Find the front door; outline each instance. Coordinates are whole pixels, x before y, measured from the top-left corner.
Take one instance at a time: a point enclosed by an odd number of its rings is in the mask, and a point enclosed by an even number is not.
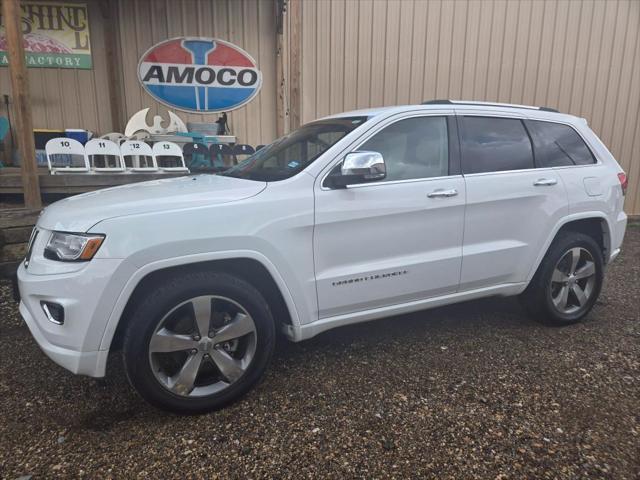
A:
[[[350,186],[345,189],[330,189],[324,186],[322,178],[317,182],[315,196],[314,258],[320,319],[384,306],[400,304],[457,291],[461,266],[465,194],[464,180],[459,171],[456,125],[453,117],[441,115],[406,117],[392,120],[368,133],[356,150],[378,151],[386,162],[387,176],[384,180]]]

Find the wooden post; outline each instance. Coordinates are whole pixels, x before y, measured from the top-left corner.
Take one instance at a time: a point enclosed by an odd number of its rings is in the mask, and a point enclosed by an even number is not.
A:
[[[287,107],[286,76],[285,61],[284,57],[286,52],[285,30],[284,21],[285,17],[284,4],[279,1],[275,5],[282,10],[276,12],[277,23],[276,40],[276,82],[277,86],[276,97],[276,117],[277,137],[281,137],[288,131],[287,124],[287,115],[288,117]]]
[[[301,0],[291,0],[288,7],[289,21],[289,30],[290,34],[288,39],[289,57],[289,89],[290,95],[289,110],[290,128],[292,130],[300,126],[301,118],[301,50],[302,46],[301,29],[302,18],[301,14],[302,4]]]
[[[120,57],[118,54],[118,8],[117,3],[113,0],[107,0],[99,4],[103,19],[105,43],[105,52],[108,66],[107,75],[110,107],[112,123],[112,130],[115,132],[123,131],[125,127],[122,112],[122,91],[120,79],[121,68]]]
[[[20,159],[24,201],[26,208],[41,209],[41,201],[33,132],[33,126],[29,85],[21,28],[21,10],[19,0],[2,0],[2,14],[4,22],[7,49],[9,72],[11,80],[14,109],[14,123]]]

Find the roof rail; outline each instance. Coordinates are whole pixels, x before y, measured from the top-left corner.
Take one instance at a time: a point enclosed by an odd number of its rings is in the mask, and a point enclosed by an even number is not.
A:
[[[445,99],[436,99],[422,102],[422,105],[469,105],[505,107],[512,108],[520,108],[559,113],[559,111],[553,108],[549,107],[539,107],[522,105],[502,103],[492,102],[470,101],[457,101]]]

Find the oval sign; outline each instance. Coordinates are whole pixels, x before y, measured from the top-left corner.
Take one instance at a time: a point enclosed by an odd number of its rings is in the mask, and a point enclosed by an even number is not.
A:
[[[228,111],[239,108],[253,99],[259,91],[262,83],[262,75],[254,59],[246,52],[237,46],[219,39],[196,37],[178,37],[158,43],[145,52],[141,58],[138,67],[139,80],[147,92],[154,98],[167,106],[186,111],[203,113]]]

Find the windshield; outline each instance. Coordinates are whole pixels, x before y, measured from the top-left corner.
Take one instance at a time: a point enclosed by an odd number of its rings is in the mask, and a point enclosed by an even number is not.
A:
[[[307,124],[261,149],[237,165],[219,174],[220,175],[267,182],[287,179],[300,172],[314,161],[324,152],[346,135],[365,122],[367,117],[346,117],[323,120]]]

